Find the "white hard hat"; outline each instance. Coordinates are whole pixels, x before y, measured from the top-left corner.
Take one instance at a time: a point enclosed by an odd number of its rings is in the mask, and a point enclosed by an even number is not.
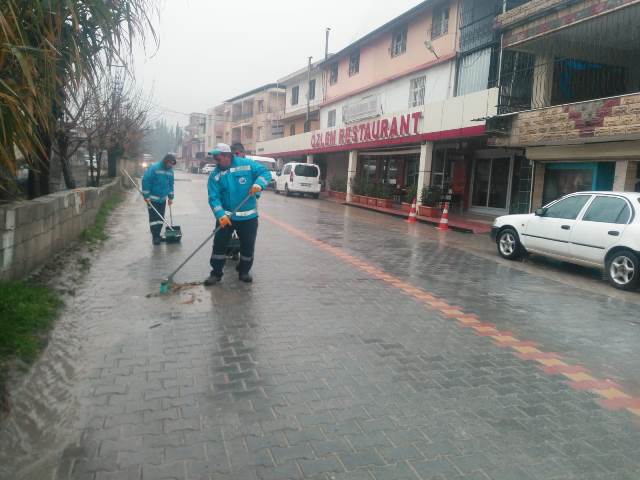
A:
[[[219,154],[226,153],[231,153],[231,149],[229,145],[224,143],[218,143],[215,148],[211,151],[209,153],[214,156]]]

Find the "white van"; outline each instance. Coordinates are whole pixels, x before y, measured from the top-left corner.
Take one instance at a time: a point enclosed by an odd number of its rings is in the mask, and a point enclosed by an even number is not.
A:
[[[275,159],[268,157],[259,156],[253,155],[247,155],[247,158],[256,161],[266,167],[270,171],[272,176],[271,181],[269,186],[275,189],[276,181],[276,166],[277,164]]]
[[[293,193],[297,193],[301,195],[308,194],[317,199],[319,196],[321,188],[320,177],[320,170],[318,166],[314,164],[290,162],[284,165],[282,172],[278,174],[276,182],[276,193],[284,192],[288,197]]]

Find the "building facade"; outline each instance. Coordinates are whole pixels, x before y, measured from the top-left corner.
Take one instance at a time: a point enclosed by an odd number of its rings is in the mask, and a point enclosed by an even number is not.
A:
[[[267,141],[284,136],[283,119],[285,107],[285,89],[277,83],[271,83],[232,98],[219,105],[207,110],[206,123],[206,141],[207,151],[212,150],[216,143],[223,142],[229,144],[239,142],[243,144],[247,153],[256,153],[256,142]]]
[[[185,126],[182,143],[182,152],[181,159],[187,171],[197,171],[201,168],[205,158],[205,144],[206,122],[206,115],[202,113],[191,113],[189,116],[189,123]]]
[[[495,28],[501,34],[503,56],[512,60],[503,63],[500,78],[499,115],[490,121],[493,145],[521,149],[534,166],[531,207],[536,208],[563,195],[582,190],[640,190],[638,163],[640,156],[640,97],[639,38],[640,2],[632,0],[583,0],[579,1],[531,0],[507,9],[495,19]]]
[[[323,71],[319,66],[321,62],[317,62],[278,80],[278,84],[285,88],[285,105],[282,119],[283,129],[283,137],[292,136],[319,128],[319,118],[320,106],[324,99]]]
[[[443,198],[451,189],[457,208],[468,211],[472,206],[475,164],[478,158],[508,155],[509,175],[514,171],[515,154],[486,146],[485,120],[497,113],[498,91],[495,87],[495,70],[491,72],[485,58],[466,61],[460,45],[475,53],[486,44],[493,59],[497,41],[493,26],[498,2],[485,12],[476,9],[475,17],[463,8],[476,6],[474,2],[450,1],[426,1],[346,47],[322,63],[325,96],[320,106],[320,128],[314,131],[258,144],[258,153],[288,160],[304,160],[320,164],[327,188],[337,179],[345,180],[350,198],[361,183],[374,185],[397,203],[417,197],[418,202]],[[510,205],[506,197],[476,207],[481,211],[492,211],[490,205],[497,205],[496,211],[509,211]],[[465,21],[475,28],[475,44],[460,42]],[[483,15],[486,40],[478,37],[478,19]],[[459,63],[465,61],[467,66],[461,69]]]

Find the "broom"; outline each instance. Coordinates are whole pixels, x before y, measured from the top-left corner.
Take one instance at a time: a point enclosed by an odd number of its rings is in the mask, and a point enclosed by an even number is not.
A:
[[[170,292],[174,277],[195,255],[202,248],[215,236],[222,227],[223,226],[219,226],[184,260],[164,281],[161,282],[160,289],[160,294],[164,295]],[[252,194],[248,194],[234,209],[229,216],[233,217],[242,206],[251,198]]]

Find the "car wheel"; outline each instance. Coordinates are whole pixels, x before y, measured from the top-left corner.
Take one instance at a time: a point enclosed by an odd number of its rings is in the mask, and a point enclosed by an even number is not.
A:
[[[515,260],[522,256],[522,247],[519,240],[517,232],[513,229],[507,228],[501,231],[500,231],[497,237],[497,246],[498,252],[504,259]]]
[[[291,193],[288,188],[288,184],[285,184],[285,195],[288,197],[292,196],[291,195]]]
[[[616,252],[610,256],[606,263],[606,272],[609,282],[615,287],[624,290],[632,290],[637,289],[640,278],[640,262],[637,255],[633,252],[629,250],[622,250]]]

